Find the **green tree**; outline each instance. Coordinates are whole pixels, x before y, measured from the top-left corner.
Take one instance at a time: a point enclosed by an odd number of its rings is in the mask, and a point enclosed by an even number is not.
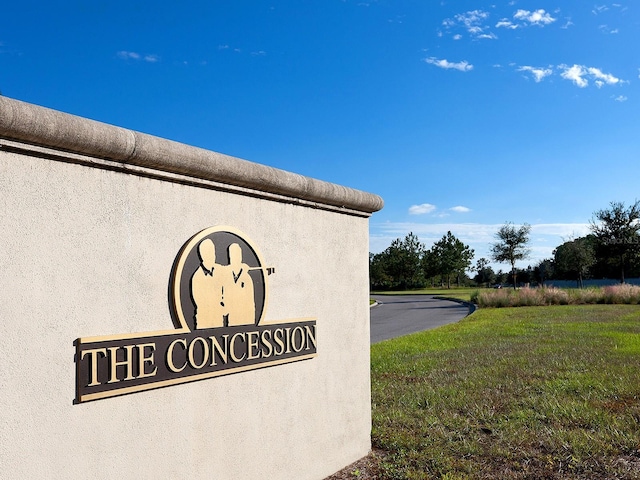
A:
[[[496,278],[496,275],[492,268],[488,265],[490,261],[484,257],[477,260],[475,268],[476,274],[474,281],[479,285],[483,285],[487,286],[495,282]]]
[[[383,252],[377,254],[369,253],[369,261],[370,287],[373,291],[378,289],[385,290],[392,288],[393,284],[393,279],[387,273],[387,265],[388,256]]]
[[[524,284],[527,286],[531,284],[534,280],[534,270],[530,265],[526,268],[520,269],[516,268],[516,279],[518,284]]]
[[[426,250],[422,258],[422,267],[424,278],[431,284],[431,288],[435,286],[435,280],[439,273],[438,260],[432,249],[428,249],[430,250]]]
[[[451,276],[455,274],[458,278],[458,287],[460,283],[460,275],[471,266],[474,254],[474,250],[470,248],[458,239],[449,231],[440,240],[434,244],[431,250],[432,254],[436,259],[437,270],[440,275],[447,280],[447,288],[451,288]]]
[[[500,228],[496,235],[498,242],[491,245],[492,256],[493,260],[501,263],[510,263],[514,289],[516,288],[517,283],[515,262],[528,258],[530,251],[527,247],[529,241],[530,225],[525,224],[518,228],[510,222],[508,222]]]
[[[620,269],[620,283],[625,283],[625,267],[630,259],[638,255],[640,248],[640,201],[636,200],[635,203],[626,208],[624,202],[610,202],[610,208],[596,211],[590,223],[591,230],[597,239],[602,251],[609,257],[615,259]]]
[[[542,286],[544,286],[546,280],[554,277],[555,271],[555,265],[553,259],[544,259],[537,264],[534,269],[534,277],[537,282]]]
[[[474,269],[477,271],[479,271],[486,267],[489,263],[489,262],[490,261],[483,257],[482,257],[476,261],[476,265]]]
[[[583,279],[588,274],[591,267],[596,261],[593,236],[589,236],[567,241],[554,250],[554,262],[559,276],[569,276],[576,279],[578,288],[583,288]]]
[[[424,246],[413,233],[409,233],[404,239],[397,238],[385,251],[375,255],[370,255],[370,282],[373,288],[391,289],[395,288],[404,289],[424,286],[424,278],[422,268],[422,260],[425,250]]]

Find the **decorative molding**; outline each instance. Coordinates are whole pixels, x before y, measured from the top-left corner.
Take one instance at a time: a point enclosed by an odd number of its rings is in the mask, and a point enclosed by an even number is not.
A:
[[[162,177],[160,172],[191,179],[196,183],[202,182],[212,188],[220,184],[242,189],[246,195],[253,191],[257,196],[274,195],[294,203],[301,201],[306,205],[320,207],[325,205],[335,210],[367,216],[383,207],[383,199],[376,195],[259,164],[203,149],[91,120],[0,96],[0,137],[65,153],[59,159],[64,160],[67,152],[76,156],[69,160],[79,162],[80,158],[86,156],[100,160],[88,163],[101,169],[107,165],[125,172],[131,167],[138,167],[134,173],[140,175],[156,172],[153,176]]]

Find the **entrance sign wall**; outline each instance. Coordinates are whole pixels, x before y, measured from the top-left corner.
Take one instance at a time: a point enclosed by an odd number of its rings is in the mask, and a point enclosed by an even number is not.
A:
[[[380,197],[212,152],[0,97],[0,275],[3,367],[3,393],[0,398],[0,478],[110,478],[321,479],[368,453],[370,446],[369,323],[368,292],[368,216],[383,207]]]

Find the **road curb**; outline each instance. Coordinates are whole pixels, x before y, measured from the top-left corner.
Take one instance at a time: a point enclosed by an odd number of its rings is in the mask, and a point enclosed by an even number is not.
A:
[[[474,313],[477,309],[477,305],[471,302],[469,302],[459,299],[451,297],[441,296],[434,296],[434,298],[438,298],[438,299],[451,301],[465,305],[468,307],[468,312],[467,316],[469,316]]]

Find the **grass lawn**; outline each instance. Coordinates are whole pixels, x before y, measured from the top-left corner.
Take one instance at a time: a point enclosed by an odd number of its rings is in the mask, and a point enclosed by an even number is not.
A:
[[[430,288],[414,290],[400,291],[374,291],[370,294],[383,295],[415,295],[422,294],[437,295],[446,298],[452,298],[467,301],[469,301],[472,293],[482,289],[475,287],[464,287],[458,288],[452,287],[451,289],[441,288]]]
[[[372,375],[373,447],[385,452],[379,466],[381,479],[445,479],[640,478],[640,307],[629,305],[582,305],[574,306],[532,307],[480,310],[458,323],[371,346]]]

